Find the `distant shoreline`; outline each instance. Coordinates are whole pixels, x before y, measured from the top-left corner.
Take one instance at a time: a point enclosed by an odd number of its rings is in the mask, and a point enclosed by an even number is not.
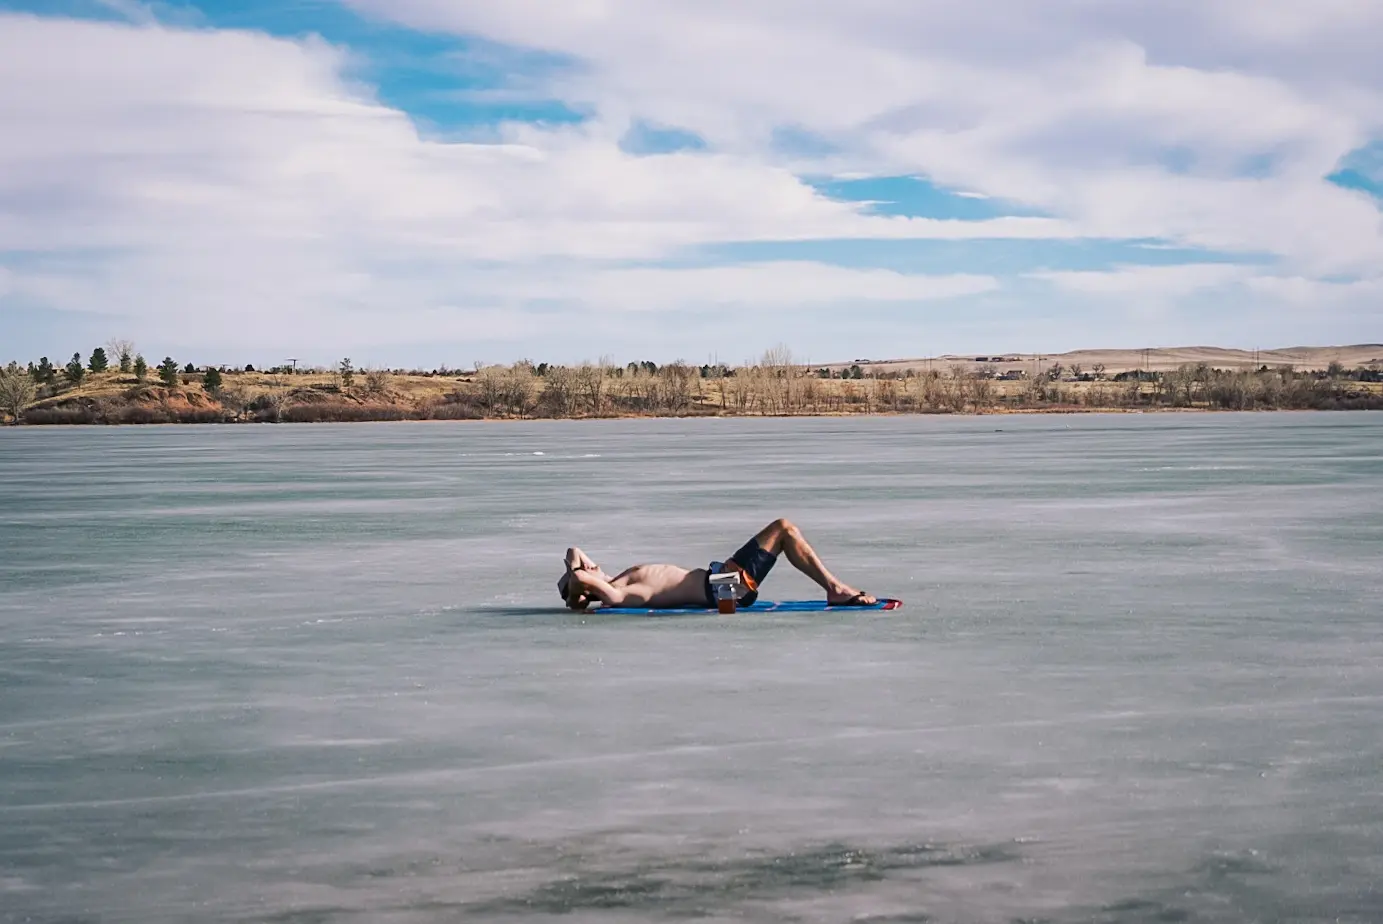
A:
[[[75,357],[59,372],[49,365],[0,369],[0,419],[27,425],[105,425],[356,422],[414,420],[588,419],[706,417],[843,417],[863,415],[992,415],[1048,413],[1281,410],[1383,410],[1383,347],[1366,346],[1311,349],[1311,368],[1251,361],[1308,354],[1304,348],[1254,353],[1197,348],[1157,351],[1085,351],[1060,356],[1142,361],[1140,365],[1050,361],[1059,357],[996,355],[922,360],[860,361],[846,365],[818,366],[797,363],[786,350],[769,351],[756,363],[742,366],[638,363],[561,366],[524,362],[465,371],[358,370],[346,359],[335,369],[257,371],[160,363],[155,380],[141,357],[122,356],[121,371],[93,361],[88,372]],[[1202,360],[1168,369],[1155,367],[1186,356],[1224,358],[1227,368]],[[1369,361],[1349,366],[1341,358]]]
[[[1302,346],[1256,350],[1203,346],[1193,346],[1135,349],[1084,349],[1052,353],[1017,352],[949,354],[929,358],[866,360],[853,361],[873,370],[892,371],[962,368],[974,369],[987,364],[1000,373],[1010,370],[1029,371],[1052,364],[1089,369],[1101,367],[1110,374],[1139,370],[1147,372],[1171,372],[1186,366],[1205,365],[1219,370],[1244,371],[1267,367],[1291,366],[1297,371],[1307,372],[1325,370],[1334,362],[1345,368],[1383,366],[1383,344],[1357,344],[1344,346]],[[827,366],[833,369],[848,367],[851,363],[832,363]]]
[[[19,422],[27,429],[151,428],[200,426],[223,427],[252,426],[299,426],[425,423],[430,424],[551,423],[594,423],[637,420],[660,421],[685,420],[809,420],[928,418],[985,418],[1116,415],[1123,416],[1306,413],[1344,413],[1354,411],[1383,411],[1383,401],[1376,406],[1340,408],[1271,408],[1233,409],[1194,407],[1160,407],[1138,408],[1104,407],[1056,407],[989,409],[984,410],[917,412],[883,410],[848,412],[753,414],[705,413],[669,414],[630,414],[564,417],[529,416],[459,417],[387,416],[340,419],[289,420],[233,419],[207,420],[156,420],[145,422]],[[0,427],[2,433],[10,427]]]

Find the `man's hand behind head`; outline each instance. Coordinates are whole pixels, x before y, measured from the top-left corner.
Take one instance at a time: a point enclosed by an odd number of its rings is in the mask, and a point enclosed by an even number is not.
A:
[[[592,600],[591,596],[580,580],[578,571],[569,571],[560,578],[558,582],[559,592],[563,597],[566,606],[575,611],[583,611],[589,606]]]
[[[592,598],[588,591],[581,585],[579,581],[575,579],[569,582],[566,604],[569,608],[575,611],[584,611],[592,603]]]

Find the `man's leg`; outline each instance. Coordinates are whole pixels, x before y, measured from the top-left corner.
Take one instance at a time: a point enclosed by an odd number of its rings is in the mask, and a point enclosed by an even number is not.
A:
[[[853,602],[864,605],[870,605],[878,601],[871,595],[862,594],[854,588],[842,582],[831,573],[808,543],[796,525],[785,519],[780,518],[772,522],[756,535],[755,540],[759,547],[771,555],[784,554],[792,565],[826,591],[828,602],[834,604]]]

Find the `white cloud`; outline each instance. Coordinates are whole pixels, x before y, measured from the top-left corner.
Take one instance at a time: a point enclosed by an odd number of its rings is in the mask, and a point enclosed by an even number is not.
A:
[[[1124,266],[1108,271],[1048,271],[1029,274],[1033,278],[1044,280],[1069,291],[1097,295],[1165,299],[1245,281],[1252,277],[1254,271],[1248,267],[1224,264],[1187,264],[1159,266]]]
[[[671,270],[563,269],[564,261],[654,259],[706,242],[859,237],[1029,237],[1074,234],[1062,221],[1002,218],[985,224],[870,217],[857,208],[824,198],[781,167],[721,154],[635,157],[624,154],[600,127],[548,130],[512,125],[503,144],[439,143],[420,139],[408,118],[366,96],[342,77],[343,54],[319,41],[289,42],[250,33],[174,30],[5,15],[0,33],[0,119],[10,128],[0,146],[0,250],[29,254],[11,265],[10,295],[31,304],[107,315],[140,337],[164,337],[181,344],[343,343],[452,337],[522,338],[536,329],[514,292],[600,308],[626,306],[634,292],[642,305],[691,304],[691,293],[722,302],[781,304],[787,291],[815,303],[825,291],[857,301],[976,292],[975,281],[850,271],[831,267]]]
[[[840,152],[819,158],[818,167],[842,173],[868,170],[925,174],[944,184],[1042,208],[1087,233],[1115,237],[1162,237],[1195,246],[1277,254],[1306,273],[1369,272],[1383,259],[1383,224],[1374,205],[1323,181],[1342,155],[1383,131],[1383,66],[1370,37],[1383,33],[1383,5],[1369,0],[1331,0],[1327,11],[1286,0],[1176,0],[1163,4],[1001,0],[979,6],[950,2],[921,4],[898,0],[846,5],[827,0],[745,4],[702,0],[622,0],[557,4],[536,0],[492,4],[423,0],[349,0],[356,7],[413,24],[546,48],[579,58],[584,69],[548,87],[554,95],[591,105],[609,119],[651,117],[698,132],[721,150],[757,160],[772,160],[772,130],[789,125],[827,138]],[[805,169],[813,158],[794,152],[791,165]]]
[[[1195,266],[1043,275],[1061,289],[1099,296],[1177,300],[1222,285],[1299,314],[1315,309],[1281,293],[1342,275],[1366,277],[1354,288],[1330,290],[1337,314],[1368,318],[1383,254],[1383,223],[1374,202],[1321,180],[1347,152],[1383,134],[1383,67],[1369,37],[1383,29],[1383,6],[1371,0],[1327,0],[1329,16],[1285,0],[1170,0],[1166,3],[998,0],[984,6],[883,0],[845,6],[828,0],[595,0],[459,3],[440,0],[350,0],[373,15],[573,56],[581,66],[552,75],[541,89],[596,113],[581,127],[503,126],[495,143],[444,143],[420,138],[411,121],[348,78],[348,53],[317,40],[287,41],[252,33],[131,26],[0,14],[0,313],[14,307],[109,315],[111,333],[183,344],[338,348],[475,339],[526,344],[551,334],[550,305],[579,313],[617,348],[621,338],[670,354],[689,352],[699,310],[845,306],[840,324],[854,324],[865,309],[992,293],[1003,281],[965,268],[935,277],[805,263],[677,268],[649,265],[703,244],[759,241],[1146,238],[1276,257],[1272,270]],[[1022,202],[1053,217],[963,222],[877,216],[817,194],[794,170],[836,175],[921,174],[970,196]],[[697,132],[711,150],[650,157],[627,156],[617,144],[635,119]],[[781,128],[826,140],[821,152],[783,150]],[[820,317],[792,332],[829,348],[836,330]],[[109,0],[138,18],[145,5]]]
[[[718,241],[870,237],[958,238],[1071,236],[1075,229],[1049,218],[960,223],[864,216],[856,207],[826,199],[782,168],[720,154],[635,157],[622,153],[602,127],[550,130],[514,125],[503,144],[439,143],[422,140],[402,113],[386,108],[342,80],[343,54],[319,42],[294,43],[246,33],[133,28],[8,16],[0,43],[1,112],[15,130],[1,155],[0,190],[10,205],[0,215],[0,248],[175,246],[205,234],[224,242],[265,241],[276,249],[330,238],[371,250],[392,244],[419,256],[507,261],[549,255],[596,258],[655,258],[687,245]],[[21,88],[44,85],[42,95]]]
[[[137,0],[94,0],[97,5],[107,9],[133,23],[144,25],[151,25],[157,23],[157,17],[151,5]]]
[[[825,264],[796,262],[769,262],[746,265],[672,269],[644,268],[584,272],[528,283],[507,276],[491,291],[530,298],[558,299],[581,293],[575,297],[592,305],[628,310],[646,310],[730,306],[785,308],[856,304],[863,301],[914,302],[958,297],[993,291],[999,284],[990,276],[961,274],[941,276],[913,275],[884,270],[858,270]]]
[[[1267,267],[1213,265],[1125,266],[1102,272],[1047,272],[1028,275],[1059,289],[1067,313],[1088,331],[1119,331],[1101,341],[1125,346],[1206,344],[1245,347],[1370,343],[1383,320],[1383,278],[1341,282],[1277,274]]]
[[[1324,306],[1347,307],[1363,303],[1371,305],[1370,313],[1376,320],[1383,315],[1383,278],[1376,278],[1342,282],[1306,278],[1299,276],[1265,276],[1250,277],[1246,282],[1251,291],[1300,307],[1313,309]]]

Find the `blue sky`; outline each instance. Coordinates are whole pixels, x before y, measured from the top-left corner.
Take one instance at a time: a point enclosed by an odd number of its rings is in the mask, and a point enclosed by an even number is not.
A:
[[[1069,0],[1033,7],[1001,0],[983,16],[963,3],[882,2],[850,14],[825,0],[802,0],[786,18],[771,3],[742,8],[680,0],[615,0],[601,5],[441,0],[149,3],[132,0],[0,0],[0,108],[14,143],[0,150],[0,304],[6,358],[62,357],[117,336],[197,362],[273,362],[281,355],[399,366],[611,357],[743,361],[779,343],[810,360],[1210,343],[1246,347],[1383,340],[1383,71],[1364,36],[1383,28],[1377,3],[1341,1],[1314,18],[1286,0],[1222,0],[1169,10],[1159,23]]]

